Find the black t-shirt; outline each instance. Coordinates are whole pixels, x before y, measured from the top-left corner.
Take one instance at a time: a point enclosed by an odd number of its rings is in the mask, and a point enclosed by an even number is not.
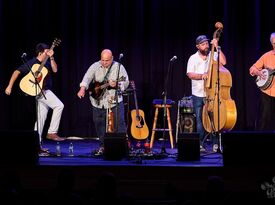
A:
[[[17,68],[18,72],[19,70],[21,74],[24,75],[28,74],[30,71],[30,70],[34,64],[40,64],[43,62],[40,62],[37,58],[33,58],[29,60],[24,64]],[[51,65],[49,61],[49,60],[45,63],[44,67],[46,67],[48,71],[48,72],[47,76],[42,76],[44,77],[43,88],[44,90],[51,89],[52,87],[51,70]]]

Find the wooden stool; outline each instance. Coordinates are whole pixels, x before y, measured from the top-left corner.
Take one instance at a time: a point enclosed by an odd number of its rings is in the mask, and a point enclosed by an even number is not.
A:
[[[165,108],[166,110],[166,116],[168,124],[168,129],[162,128],[164,129],[160,129],[156,128],[156,124],[157,124],[159,108],[164,108],[164,105],[162,104],[156,104],[154,105],[155,109],[155,112],[153,125],[151,137],[150,144],[150,148],[154,147],[153,146],[155,134],[156,131],[169,131],[170,139],[171,148],[174,148],[173,138],[172,129],[170,113],[170,108],[173,106],[170,104],[166,104]]]

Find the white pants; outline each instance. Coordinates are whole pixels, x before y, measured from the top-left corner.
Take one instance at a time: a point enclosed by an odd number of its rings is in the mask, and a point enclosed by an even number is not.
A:
[[[53,111],[50,124],[48,131],[48,133],[57,133],[58,131],[59,126],[62,113],[64,106],[64,105],[54,93],[50,90],[44,90],[44,94],[46,98],[42,95],[37,99],[37,121],[35,124],[35,130],[39,130],[38,131],[40,143],[42,139],[42,135],[45,122],[46,121],[49,108],[53,109]]]

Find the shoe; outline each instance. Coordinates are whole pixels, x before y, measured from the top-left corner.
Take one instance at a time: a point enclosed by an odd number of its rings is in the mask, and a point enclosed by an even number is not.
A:
[[[39,155],[39,157],[45,157],[50,156],[50,153],[42,152],[40,152]]]
[[[49,153],[49,148],[44,148],[40,147],[40,151],[38,152],[43,153]]]
[[[94,152],[95,157],[96,156],[100,156],[103,155],[104,151],[104,147],[100,147],[99,149]]]
[[[213,152],[217,152],[219,147],[218,144],[214,144],[213,147]]]
[[[64,138],[59,137],[56,133],[50,133],[52,134],[48,133],[46,137],[47,139],[57,141],[63,141],[66,139]]]
[[[202,146],[200,144],[200,152],[206,152],[206,149]]]

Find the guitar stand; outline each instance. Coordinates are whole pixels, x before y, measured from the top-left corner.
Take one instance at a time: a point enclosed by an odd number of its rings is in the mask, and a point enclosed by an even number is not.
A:
[[[150,148],[150,146],[148,142],[146,140],[144,143],[139,140],[138,140],[134,146],[131,146],[129,155],[130,157],[130,158],[134,159],[137,164],[142,164],[142,160],[145,159],[155,159],[154,154]]]

